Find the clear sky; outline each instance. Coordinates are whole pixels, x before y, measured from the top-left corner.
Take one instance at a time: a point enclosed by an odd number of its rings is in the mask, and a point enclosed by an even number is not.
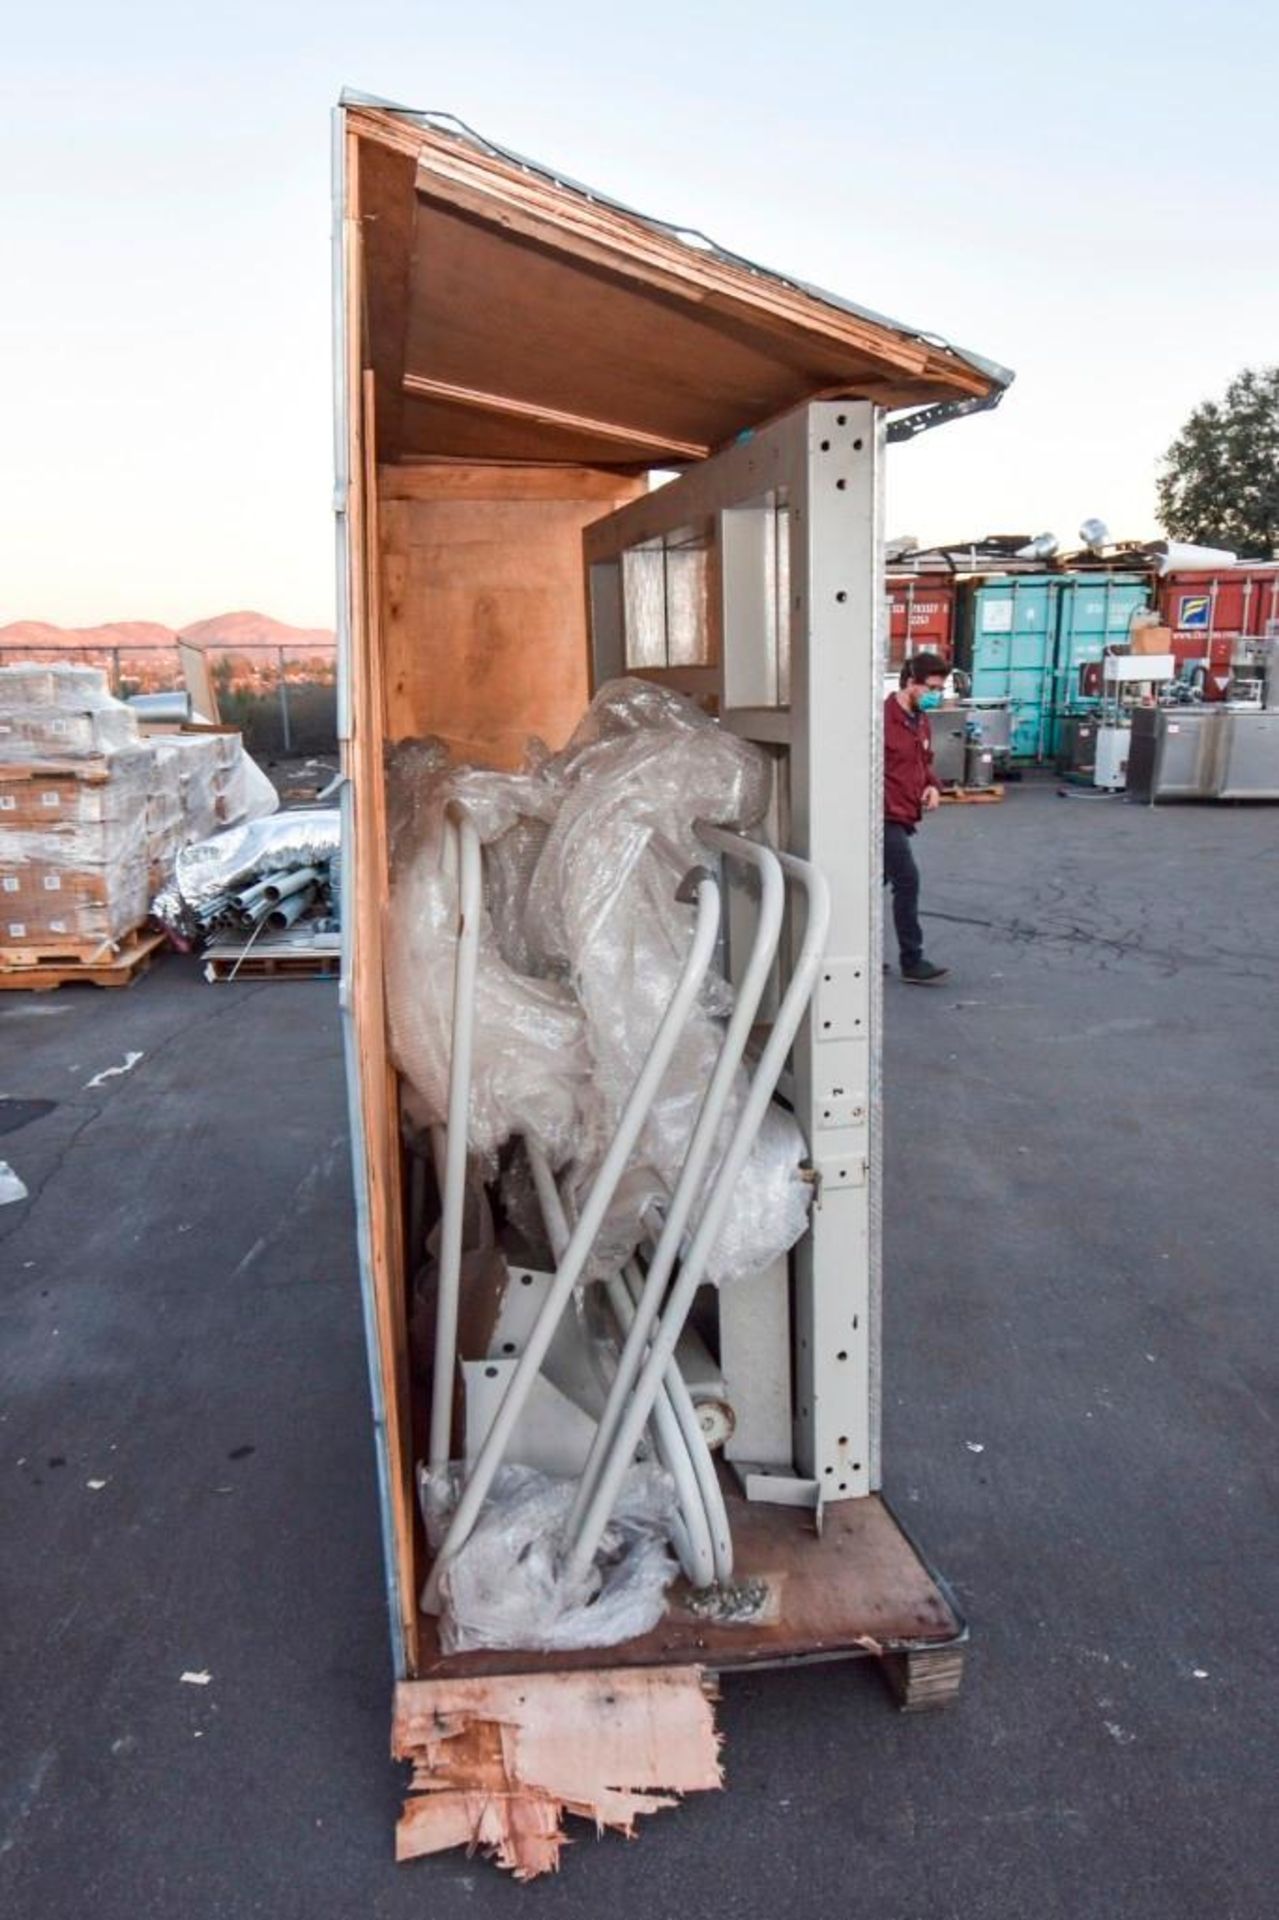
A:
[[[185,621],[247,605],[303,625],[332,621],[328,111],[344,83],[412,106],[452,111],[486,134],[653,213],[699,226],[730,247],[1003,361],[1019,378],[997,414],[927,435],[890,458],[889,530],[930,538],[1050,528],[1070,538],[1085,515],[1102,515],[1118,536],[1152,535],[1156,461],[1188,410],[1244,366],[1279,360],[1279,147],[1273,109],[1279,14],[1272,4],[1128,7],[1081,0],[1048,16],[996,0],[892,8],[857,0],[619,6],[563,0],[436,5],[395,0],[223,0],[208,6],[75,0],[7,11],[0,76],[0,619]]]

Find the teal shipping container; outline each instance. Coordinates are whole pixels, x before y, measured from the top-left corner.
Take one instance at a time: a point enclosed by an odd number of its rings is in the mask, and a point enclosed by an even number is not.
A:
[[[1149,604],[1149,582],[1139,574],[1000,575],[969,584],[958,625],[958,662],[971,676],[973,697],[1008,699],[1011,709],[1011,756],[1022,763],[1046,760],[1057,751],[1060,717],[1067,711],[1089,711],[1098,704],[1095,694],[1081,691],[1081,668],[1100,659],[1107,644],[1126,643],[1134,613]]]
[[[1056,755],[1061,739],[1060,719],[1064,713],[1091,711],[1099,704],[1097,693],[1083,691],[1080,669],[1101,659],[1107,645],[1126,645],[1134,614],[1150,605],[1150,582],[1148,576],[1136,574],[1085,574],[1066,575],[1058,581],[1057,633],[1055,662],[1046,752]]]
[[[1007,575],[965,583],[959,627],[959,663],[971,676],[973,698],[1008,699],[1011,711],[1011,756],[1014,761],[1033,761],[1045,755],[1053,691],[1059,578],[1045,575]]]

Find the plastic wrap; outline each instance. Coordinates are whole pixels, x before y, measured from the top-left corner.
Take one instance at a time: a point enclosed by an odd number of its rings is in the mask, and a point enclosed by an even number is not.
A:
[[[392,775],[389,815],[394,825],[395,869],[386,947],[387,1000],[393,1057],[412,1087],[414,1119],[431,1125],[446,1118],[452,1035],[452,995],[459,897],[445,810],[452,804],[465,806],[483,844],[498,840],[534,810],[552,811],[554,798],[541,774],[508,774],[441,768],[435,755],[403,755]],[[529,1134],[557,1167],[569,1156],[576,1136],[579,1098],[590,1070],[580,1009],[568,987],[517,972],[504,958],[487,911],[480,928],[468,1137],[472,1151],[494,1166],[499,1147],[513,1134]]]
[[[760,1271],[795,1245],[807,1227],[812,1195],[811,1183],[803,1178],[802,1167],[806,1157],[803,1135],[793,1115],[774,1102],[769,1106],[751,1152],[735,1184],[732,1201],[708,1263],[706,1279],[721,1285]]]
[[[120,702],[80,711],[65,705],[27,706],[0,709],[0,762],[11,764],[33,763],[44,764],[101,757],[138,744],[140,735],[135,715]]]
[[[449,801],[465,803],[484,844],[485,919],[481,939],[469,1136],[473,1150],[490,1163],[508,1135],[530,1132],[557,1167],[572,1163],[572,1187],[580,1196],[593,1178],[671,998],[691,936],[694,911],[674,898],[687,869],[710,858],[692,830],[697,819],[749,827],[767,810],[772,771],[763,752],[724,730],[684,698],[647,682],[624,679],[602,688],[566,748],[556,756],[537,751],[528,772],[514,775],[451,767],[439,742],[406,742],[394,749],[389,763],[388,808],[395,878],[388,932],[387,977],[393,1053],[409,1084],[406,1105],[419,1125],[440,1121],[446,1112],[457,898],[442,822]],[[674,1187],[721,1040],[732,991],[714,974],[676,1052],[591,1255],[591,1273],[613,1272],[631,1254]],[[795,1121],[774,1108],[744,1172],[710,1270],[716,1280],[765,1267],[803,1233],[810,1188],[798,1175],[805,1149]],[[718,1163],[747,1088],[739,1073],[713,1164]]]
[[[106,673],[101,668],[80,664],[15,665],[0,667],[0,711],[18,707],[65,707],[87,711],[120,705],[111,694]]]
[[[711,859],[692,831],[698,819],[746,829],[766,812],[771,789],[771,767],[762,750],[718,726],[688,700],[650,683],[627,678],[602,688],[565,750],[550,761],[545,777],[564,796],[529,884],[525,921],[532,948],[567,969],[583,1009],[593,1070],[582,1110],[574,1179],[579,1192],[593,1178],[675,989],[692,934],[694,908],[675,899],[687,869]],[[623,1183],[606,1219],[591,1266],[597,1272],[615,1267],[637,1244],[643,1229],[637,1203],[673,1189],[722,1039],[719,1018],[732,1007],[728,984],[713,974],[671,1061],[633,1157],[634,1177]]]
[[[666,1590],[679,1569],[668,1544],[677,1509],[672,1481],[659,1468],[645,1463],[629,1469],[586,1587],[569,1589],[560,1571],[566,1521],[576,1488],[574,1480],[555,1479],[527,1467],[507,1466],[499,1470],[488,1501],[470,1537],[446,1565],[441,1582],[440,1646],[446,1654],[489,1648],[559,1651],[617,1645],[651,1631],[664,1615]],[[421,1503],[432,1544],[436,1546],[461,1475],[451,1468],[448,1488],[419,1473]]]
[[[152,894],[167,890],[180,850],[215,835],[219,827],[261,818],[279,809],[278,795],[270,781],[245,752],[240,734],[211,732],[163,735],[154,739],[155,781],[148,802],[149,858]]]
[[[95,764],[92,779],[64,771],[54,774],[37,771],[0,779],[0,942],[11,945],[97,944],[118,940],[145,920],[149,898],[147,799],[152,770],[151,754],[144,747]]]

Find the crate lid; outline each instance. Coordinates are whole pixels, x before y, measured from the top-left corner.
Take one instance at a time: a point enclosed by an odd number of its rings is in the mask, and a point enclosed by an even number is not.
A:
[[[946,417],[995,405],[1013,377],[1009,371],[947,342],[734,255],[693,230],[643,215],[493,144],[447,115],[419,113],[348,91],[340,102],[345,133],[356,138],[358,165],[345,173],[345,213],[358,224],[364,263],[366,354],[375,376],[379,455],[385,459],[575,463],[633,471],[696,461],[783,412],[814,398],[863,398],[908,414],[890,427],[890,437],[904,438]]]

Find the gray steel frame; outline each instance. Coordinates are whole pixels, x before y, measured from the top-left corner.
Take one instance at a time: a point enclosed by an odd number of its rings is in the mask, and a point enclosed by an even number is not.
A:
[[[585,530],[595,684],[629,671],[713,702],[724,726],[773,750],[779,762],[778,844],[821,868],[834,894],[831,938],[813,1002],[793,1048],[789,1093],[810,1150],[817,1190],[810,1229],[791,1257],[794,1306],[788,1351],[778,1357],[789,1378],[734,1383],[734,1397],[794,1390],[791,1486],[805,1481],[815,1502],[868,1495],[880,1485],[880,1097],[882,806],[882,665],[885,654],[882,534],[883,417],[865,402],[820,402],[803,407]],[[714,665],[635,669],[628,667],[623,556],[691,526],[711,528],[716,588],[709,623],[719,647]],[[771,625],[766,599],[776,586],[765,557],[779,504],[786,507],[789,536],[789,705],[778,704],[778,666],[764,657]],[[777,1296],[721,1294],[721,1316],[770,1314],[776,1327]],[[785,1498],[786,1462],[765,1462],[778,1483],[772,1494],[737,1461],[752,1496]]]

